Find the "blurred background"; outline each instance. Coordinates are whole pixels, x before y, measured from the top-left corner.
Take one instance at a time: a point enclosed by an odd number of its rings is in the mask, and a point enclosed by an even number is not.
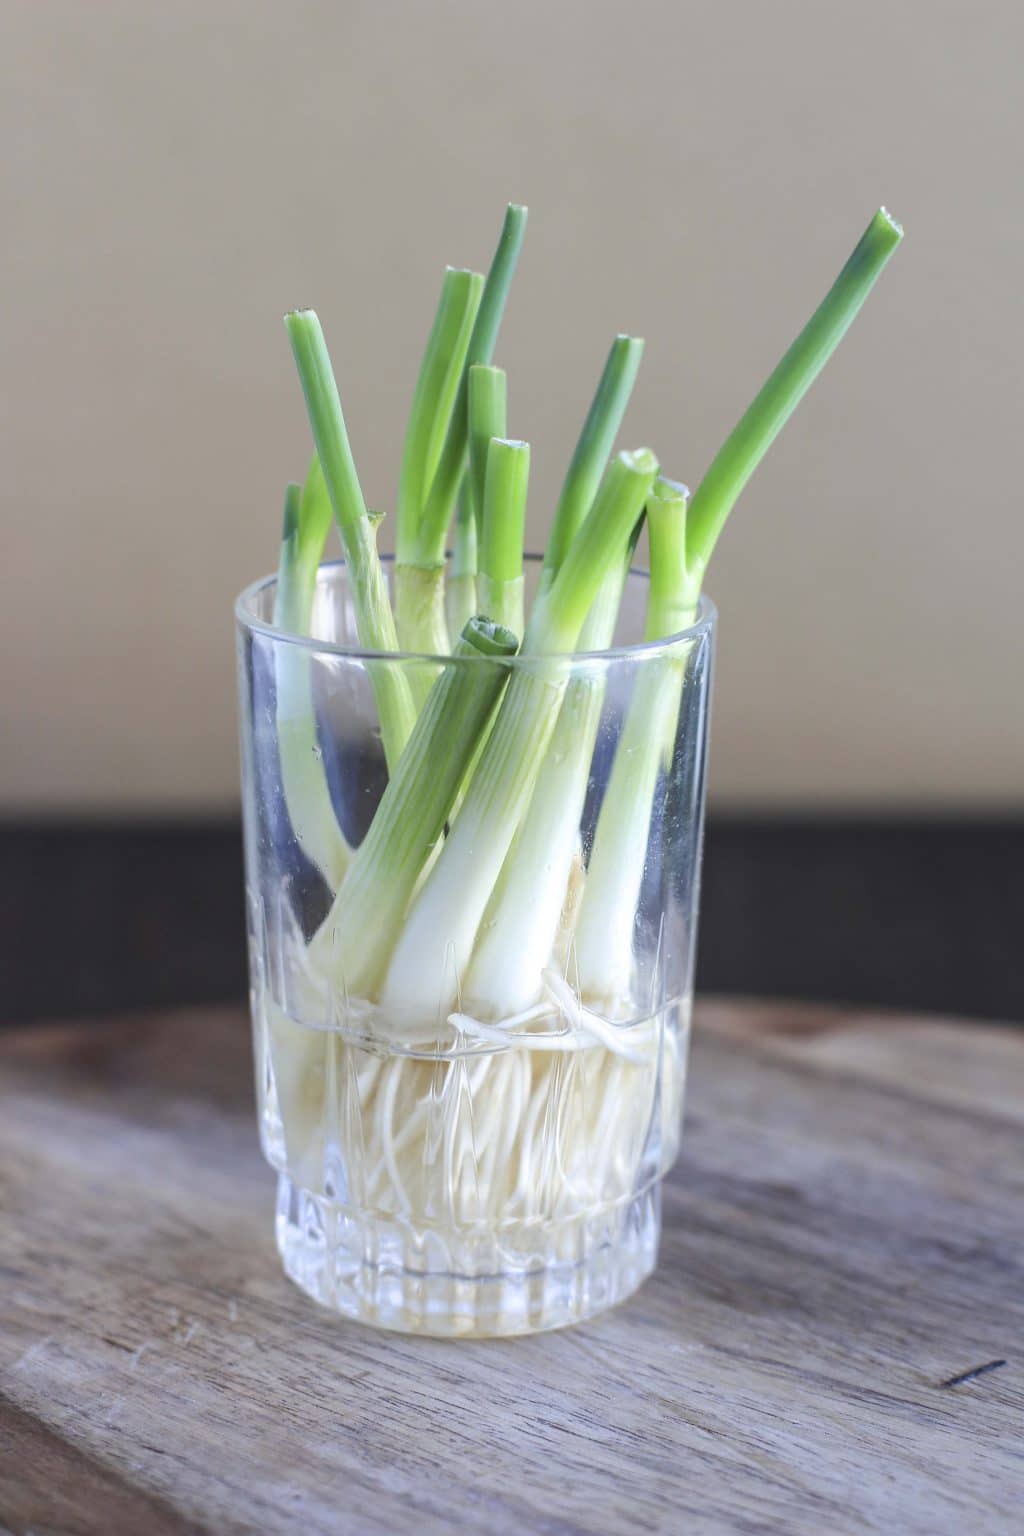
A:
[[[392,508],[405,418],[444,263],[486,267],[506,200],[530,204],[530,227],[496,359],[510,371],[512,430],[533,443],[532,524],[538,544],[609,341],[621,329],[648,338],[625,440],[654,446],[668,472],[693,484],[882,201],[905,223],[908,237],[853,331],[745,494],[717,551],[709,586],[721,612],[699,987],[1011,1018],[1024,1016],[1021,873],[1024,862],[1024,639],[1019,592],[1024,553],[1016,448],[1022,404],[1020,104],[1024,12],[1011,1],[865,0],[853,10],[801,0],[757,6],[721,0],[520,0],[513,10],[463,0],[302,3],[0,3],[3,283],[0,317],[4,557],[0,570],[0,865],[5,908],[0,1009],[11,1020],[244,995],[232,605],[237,590],[275,565],[283,483],[303,475],[310,440],[280,315],[313,304],[325,323],[367,500]]]

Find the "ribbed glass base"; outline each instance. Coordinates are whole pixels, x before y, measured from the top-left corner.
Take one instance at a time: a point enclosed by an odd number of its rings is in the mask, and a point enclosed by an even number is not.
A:
[[[655,1267],[660,1229],[660,1183],[656,1181],[637,1195],[561,1221],[511,1222],[495,1228],[482,1224],[455,1228],[415,1226],[403,1218],[356,1210],[304,1190],[280,1173],[276,1223],[277,1244],[287,1275],[313,1298],[341,1314],[377,1327],[440,1336],[508,1336],[559,1328],[595,1316],[631,1295]]]

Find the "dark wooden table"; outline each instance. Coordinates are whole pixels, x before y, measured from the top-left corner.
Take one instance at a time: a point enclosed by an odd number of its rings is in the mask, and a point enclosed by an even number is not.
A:
[[[1013,1030],[810,1009],[707,1003],[700,1009],[683,1156],[667,1187],[662,1267],[637,1298],[615,1313],[573,1331],[517,1341],[446,1343],[374,1333],[321,1312],[282,1278],[271,1237],[273,1182],[257,1151],[245,1021],[234,1011],[209,1011],[8,1033],[0,1041],[0,1527],[35,1536],[164,1536],[173,1533],[472,1532],[500,1536],[635,1533],[998,1533],[1007,1536],[1024,1521],[1024,1143],[1024,1034]]]

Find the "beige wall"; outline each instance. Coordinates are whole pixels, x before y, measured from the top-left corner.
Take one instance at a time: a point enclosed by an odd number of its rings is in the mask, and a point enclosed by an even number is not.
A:
[[[0,803],[5,807],[222,807],[236,798],[231,597],[274,562],[282,482],[303,472],[308,438],[280,315],[290,305],[316,304],[328,330],[364,483],[375,505],[391,504],[405,410],[443,263],[485,264],[505,199],[529,201],[532,224],[499,358],[510,370],[514,431],[534,441],[533,529],[538,536],[609,337],[620,328],[645,333],[649,350],[627,430],[691,483],[841,262],[877,202],[888,202],[909,236],[856,329],[746,494],[716,557],[710,586],[723,614],[711,776],[719,803],[1019,805],[1024,784],[1021,594],[1024,558],[1018,443],[1024,430],[1020,85],[1024,15],[1016,2],[706,3],[483,3],[268,3],[6,0],[0,6],[2,190],[2,518]]]

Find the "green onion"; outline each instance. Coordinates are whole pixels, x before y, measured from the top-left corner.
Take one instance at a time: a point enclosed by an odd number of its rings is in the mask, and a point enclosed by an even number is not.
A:
[[[350,578],[359,642],[367,651],[397,652],[397,637],[386,584],[376,547],[376,520],[368,515],[351,450],[335,379],[319,319],[313,310],[291,312],[285,319],[324,478],[341,536]],[[380,718],[382,738],[389,769],[394,766],[411,731],[416,713],[408,681],[401,669],[385,662],[372,665],[371,676]]]
[[[657,459],[649,449],[620,453],[609,467],[590,513],[576,534],[550,588],[545,605],[534,607],[524,638],[524,650],[571,652],[606,571],[613,566],[618,551],[637,523],[658,470]]]
[[[478,602],[478,583],[479,536],[483,515],[483,500],[487,453],[491,437],[506,436],[507,388],[504,370],[478,363],[469,368],[467,397],[468,419],[469,472],[463,479],[457,508],[452,566],[446,592],[446,604],[449,634],[456,635],[468,617],[479,609],[492,613],[486,602]],[[517,633],[523,632],[520,622],[509,626]]]
[[[311,691],[310,656],[302,645],[277,645],[275,649],[276,726],[283,791],[295,839],[333,892],[347,869],[350,850],[338,824],[323,767]],[[333,513],[318,460],[315,455],[304,488],[291,484],[286,491],[283,532],[273,618],[274,626],[295,635],[307,636],[311,633],[317,574]]]
[[[464,987],[463,1005],[485,1017],[506,1017],[531,1007],[540,995],[543,968],[550,963],[573,869],[580,857],[579,831],[604,699],[606,677],[600,664],[570,680],[530,803],[485,912]],[[640,526],[638,521],[617,564],[607,573],[580,633],[579,650],[588,653],[606,650],[612,642],[622,594]]]
[[[518,634],[523,632],[524,612],[523,546],[530,460],[528,443],[492,437],[487,454],[483,516],[479,550],[479,605],[481,610]]]
[[[704,569],[727,517],[754,470],[846,332],[902,237],[902,227],[882,208],[874,216],[825,299],[782,359],[718,452],[691,502],[687,529],[688,559],[692,570]]]
[[[415,697],[404,670],[385,661],[399,642],[322,332],[312,311],[286,317],[318,452],[304,492],[289,488],[276,610],[280,627],[308,633],[329,501],[342,535],[361,645],[380,654],[370,665],[391,778],[367,837],[353,855],[338,828],[320,763],[306,656],[299,646],[278,670],[278,724],[284,790],[297,841],[338,894],[310,955],[321,971],[384,1010],[446,1013],[461,999],[491,1019],[513,1016],[537,1002],[546,968],[564,959],[566,896],[583,892],[572,914],[578,995],[594,1006],[620,1011],[634,983],[633,931],[662,769],[670,765],[692,641],[672,641],[693,622],[707,564],[723,524],[757,464],[841,338],[902,235],[884,210],[877,214],[827,296],[715,457],[688,508],[685,486],[657,477],[657,462],[647,450],[610,457],[636,379],[643,343],[623,335],[613,343],[561,490],[532,612],[525,618],[521,577],[530,448],[507,438],[506,375],[489,364],[523,235],[525,209],[510,206],[488,276],[448,270],[410,411],[398,494],[396,594],[400,638],[408,650],[439,657],[459,634],[451,667],[422,669]],[[605,651],[612,642],[629,557],[645,512],[650,536],[651,568],[645,636],[662,650],[639,658],[584,878],[578,831],[603,704],[603,669],[569,660],[575,649]],[[445,542],[458,498],[451,580],[445,594]],[[505,662],[521,629],[521,653],[512,669]],[[470,618],[482,607],[499,626]]]
[[[616,751],[596,831],[574,935],[578,983],[587,996],[613,1012],[629,998],[633,966],[633,935],[647,855],[652,810],[661,766],[671,758],[690,643],[645,660],[638,672]],[[650,557],[650,579],[644,640],[667,639],[694,622],[699,591],[686,567],[687,488],[662,478],[653,485],[646,507]]]
[[[557,574],[572,539],[589,511],[605,470],[637,377],[644,344],[640,338],[620,335],[613,342],[565,479],[545,552],[542,580],[545,589]]]
[[[443,654],[447,644],[444,604],[444,558],[446,541],[466,463],[468,434],[468,370],[473,364],[489,362],[495,344],[525,230],[526,208],[509,204],[494,257],[484,285],[448,427],[431,483],[418,519],[415,535],[405,535],[395,584],[399,628],[405,649],[428,654]],[[410,566],[418,573],[413,578],[404,574]]]
[[[687,555],[688,506],[689,491],[685,485],[660,476],[654,483],[646,508],[650,561],[648,604],[644,638],[648,641],[663,639],[686,629],[694,622],[700,591],[702,571],[690,570]]]
[[[490,365],[478,364],[471,367],[468,374],[468,415],[469,479],[472,505],[479,535],[483,520],[487,460],[491,439],[507,437],[507,377],[504,370]]]
[[[484,287],[484,277],[479,273],[448,268],[445,273],[438,309],[425,352],[411,408],[402,459],[397,506],[396,552],[399,563],[406,563],[414,557],[417,544],[419,521],[451,423],[473,328]]]
[[[445,595],[448,632],[453,647],[466,623],[476,612],[477,602],[478,534],[469,480],[467,475],[461,488],[457,505],[452,563]]]
[[[461,410],[460,391],[469,347],[484,288],[482,274],[449,268],[446,272],[437,314],[426,348],[413,401],[406,436],[399,484],[395,569],[397,624],[401,644],[408,650],[444,651],[448,648],[444,608],[444,587],[436,572],[419,568],[417,554],[423,510],[456,410]],[[419,668],[413,677],[413,693],[420,704],[432,683],[432,669]],[[467,619],[475,612],[475,601],[467,601],[464,593],[453,634],[456,639]]]
[[[465,464],[468,430],[468,370],[474,364],[489,363],[495,344],[525,231],[527,212],[525,206],[509,205],[497,248],[488,274],[469,345],[455,408],[422,516],[419,540],[420,563],[438,565],[443,560],[444,546]]]
[[[692,621],[708,560],[727,517],[757,465],[846,332],[902,236],[901,227],[882,209],[876,214],[827,295],[716,455],[687,511],[684,488],[661,482],[647,507],[652,543],[647,639],[670,637]],[[575,934],[580,989],[607,1007],[626,996],[632,971],[632,939],[659,766],[672,746],[688,647],[675,656],[671,652],[645,668],[638,679],[601,810]]]
[[[832,289],[712,462],[691,503],[647,450],[612,456],[639,366],[642,342],[620,335],[613,344],[565,477],[530,613],[523,613],[523,549],[530,448],[508,438],[506,375],[489,364],[523,233],[525,210],[510,207],[489,276],[448,270],[413,397],[399,475],[394,618],[322,334],[312,311],[286,319],[317,448],[304,490],[288,487],[275,608],[275,682],[282,787],[296,842],[333,891],[328,915],[308,944],[300,931],[309,904],[282,886],[279,948],[258,983],[255,1015],[274,1086],[274,1137],[282,1132],[289,1175],[333,1224],[345,1199],[420,1252],[427,1234],[447,1273],[475,1273],[479,1256],[514,1229],[513,1246],[569,1263],[579,1256],[579,1222],[623,1225],[673,1138],[685,1068],[685,1007],[643,984],[647,956],[633,953],[644,894],[673,873],[661,848],[700,803],[680,804],[669,775],[700,765],[705,743],[689,729],[707,652],[693,626],[708,561],[728,515],[759,461],[842,336],[901,236],[888,214],[878,213]],[[310,648],[289,640],[312,632],[320,560],[333,513],[349,564],[347,589],[376,700],[390,777],[361,845],[350,850],[338,825],[321,759]],[[645,519],[651,548],[644,646],[611,651],[636,538]],[[617,737],[589,855],[582,832],[600,732]],[[478,1319],[460,1310],[458,1327],[505,1318],[523,1326],[522,1298],[516,1288]],[[687,766],[676,747],[684,701],[687,709]],[[680,915],[663,902],[667,944]],[[445,548],[456,504],[453,557],[447,571]],[[683,829],[692,851],[699,851],[699,825]],[[399,641],[422,661],[394,656]]]
[[[510,632],[484,619],[469,621],[449,663],[439,674],[392,775],[365,838],[356,851],[330,911],[310,947],[314,966],[354,997],[372,997],[380,983],[415,884],[439,840],[478,739],[508,678],[508,671],[499,663],[515,654],[518,642]]]
[[[501,1016],[529,1007],[540,993],[542,970],[551,957],[574,862],[579,860],[579,828],[604,697],[604,680],[599,668],[592,675],[574,678],[568,688],[529,808],[488,905],[465,986],[466,1002],[486,1014]],[[539,611],[573,537],[588,514],[634,386],[644,348],[641,339],[621,335],[614,340],[570,463],[547,548],[535,610]],[[612,642],[621,596],[640,525],[635,523],[623,558],[609,570],[580,634],[579,646],[585,652],[606,650]]]
[[[516,669],[449,836],[409,912],[390,963],[381,999],[387,1007],[450,1011],[469,962],[484,911],[533,790],[565,694],[569,668],[563,654],[573,649],[594,598],[637,522],[658,467],[649,450],[620,454],[610,467],[591,512],[574,539],[542,610],[534,609],[521,652],[541,659],[560,652],[562,658]]]

